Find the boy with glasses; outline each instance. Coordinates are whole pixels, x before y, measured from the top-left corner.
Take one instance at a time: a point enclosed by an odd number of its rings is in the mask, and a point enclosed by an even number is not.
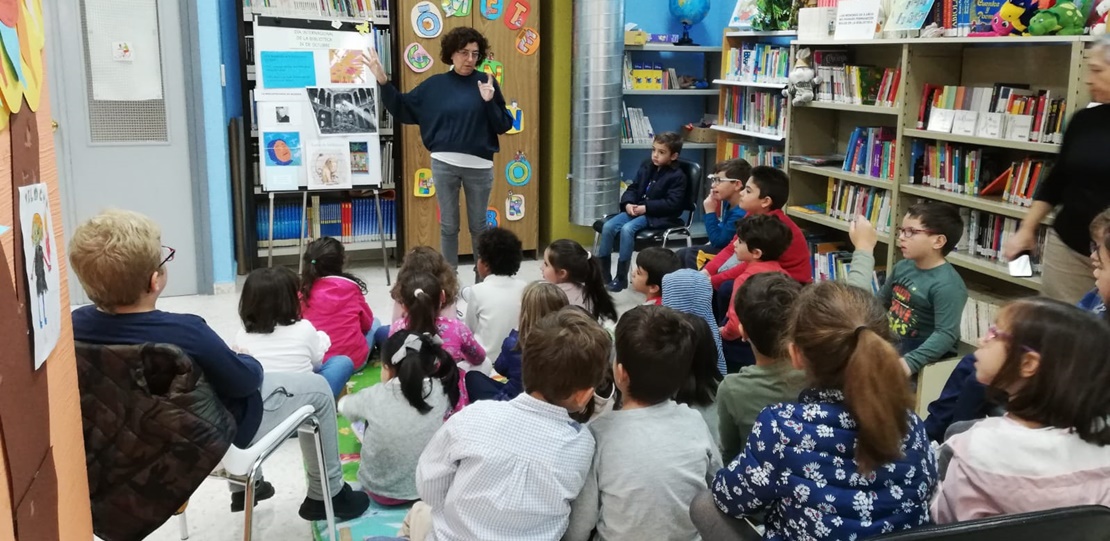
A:
[[[926,365],[937,361],[953,352],[959,340],[962,314],[968,295],[963,279],[944,257],[956,247],[963,233],[963,222],[956,207],[947,203],[927,201],[911,205],[902,221],[902,226],[896,229],[899,249],[903,259],[894,264],[879,294],[879,300],[888,310],[888,319],[892,330],[901,340],[898,347],[907,377],[913,376]],[[870,291],[874,261],[873,251],[878,238],[870,222],[861,217],[851,224],[850,237],[855,247],[847,283]]]
[[[737,158],[716,163],[714,174],[707,176],[711,182],[711,188],[703,203],[705,229],[709,242],[703,245],[684,248],[678,251],[683,267],[695,270],[699,270],[698,259],[699,251],[708,255],[715,255],[732,241],[737,221],[744,217],[746,213],[739,205],[741,192],[746,181],[751,176],[751,166],[746,160]]]

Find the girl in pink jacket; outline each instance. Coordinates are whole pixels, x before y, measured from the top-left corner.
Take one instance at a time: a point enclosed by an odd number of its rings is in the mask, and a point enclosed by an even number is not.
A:
[[[301,281],[301,294],[302,316],[313,324],[316,329],[326,332],[331,339],[331,346],[325,355],[325,360],[337,355],[343,355],[352,359],[356,371],[365,365],[374,343],[374,332],[380,325],[365,300],[366,286],[361,279],[344,271],[345,249],[339,241],[330,237],[323,237],[308,244],[303,257],[304,269]]]

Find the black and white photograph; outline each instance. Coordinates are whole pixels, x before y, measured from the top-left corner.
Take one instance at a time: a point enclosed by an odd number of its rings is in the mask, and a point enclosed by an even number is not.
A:
[[[377,133],[377,116],[373,88],[357,88],[338,90],[319,88],[307,88],[309,101],[312,105],[320,135],[337,135]]]
[[[290,119],[289,108],[286,106],[275,106],[275,119],[278,124],[290,124]]]

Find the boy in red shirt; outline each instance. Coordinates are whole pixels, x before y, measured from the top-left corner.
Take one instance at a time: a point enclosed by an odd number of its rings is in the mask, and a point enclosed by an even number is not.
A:
[[[792,236],[790,244],[779,260],[784,272],[799,283],[806,284],[812,282],[812,267],[811,256],[802,231],[782,210],[789,196],[789,178],[783,171],[769,166],[757,166],[752,169],[751,175],[741,193],[739,205],[749,216],[758,215],[770,215],[780,220],[790,229]],[[745,271],[746,264],[742,262],[723,271],[720,270],[723,264],[735,255],[734,242],[723,249],[715,258],[705,265],[701,271],[710,277],[717,299],[716,306],[718,319],[723,318],[727,312],[729,302],[732,296],[733,281]]]
[[[736,236],[733,245],[734,251],[744,270],[733,282],[733,294],[728,306],[726,322],[720,329],[722,340],[741,340],[740,324],[735,307],[736,301],[736,293],[747,279],[759,273],[774,272],[785,273],[779,260],[791,243],[793,235],[788,226],[781,221],[769,215],[756,215],[746,217],[737,223]]]

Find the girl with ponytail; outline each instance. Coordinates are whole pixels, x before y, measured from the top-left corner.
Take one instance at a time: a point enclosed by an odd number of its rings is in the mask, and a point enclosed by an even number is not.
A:
[[[459,373],[453,360],[441,346],[439,338],[432,334],[401,331],[391,336],[382,347],[382,382],[355,394],[343,397],[338,403],[339,412],[354,422],[365,422],[358,478],[363,487],[378,504],[389,506],[407,504],[419,499],[415,483],[415,471],[420,454],[447,417],[460,404]]]
[[[595,320],[608,319],[616,323],[617,317],[616,308],[607,288],[599,262],[577,242],[569,239],[561,239],[553,242],[545,251],[541,269],[544,280],[560,287],[566,294],[571,305],[581,307],[587,310]]]
[[[413,273],[403,277],[398,292],[403,315],[390,326],[390,336],[404,330],[412,332],[429,334],[438,336],[443,341],[443,349],[458,363],[461,370],[466,371],[479,368],[485,360],[486,353],[467,326],[459,319],[452,317],[444,317],[441,313],[444,304],[453,300],[447,298],[437,276],[427,273]]]
[[[715,476],[712,495],[717,507],[735,518],[766,511],[767,538],[780,539],[861,539],[882,533],[912,528],[929,522],[929,501],[936,484],[936,460],[921,420],[911,411],[912,399],[896,349],[892,346],[886,314],[869,292],[836,282],[823,282],[803,289],[790,316],[788,349],[795,368],[806,370],[811,387],[801,393],[798,402],[769,406],[759,414],[744,450]],[[725,515],[706,513],[696,500],[691,512],[700,529],[726,519]]]

